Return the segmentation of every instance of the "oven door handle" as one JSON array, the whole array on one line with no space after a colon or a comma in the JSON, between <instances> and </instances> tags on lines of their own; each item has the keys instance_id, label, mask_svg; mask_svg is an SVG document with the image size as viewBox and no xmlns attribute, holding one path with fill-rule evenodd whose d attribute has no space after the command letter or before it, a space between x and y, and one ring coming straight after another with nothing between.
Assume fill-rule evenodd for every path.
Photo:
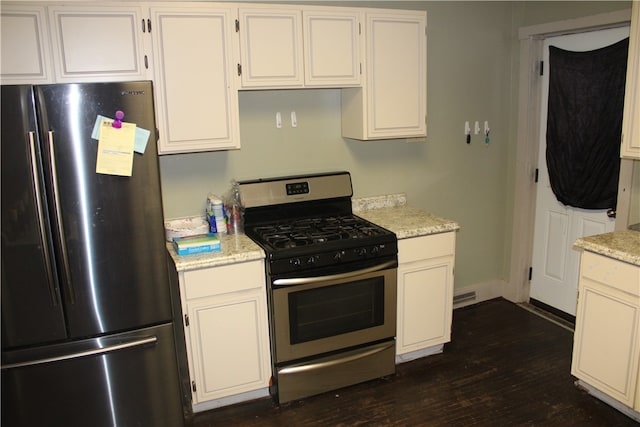
<instances>
[{"instance_id":1,"label":"oven door handle","mask_svg":"<svg viewBox=\"0 0 640 427\"><path fill-rule=\"evenodd\" d=\"M282 287L300 285L313 283L324 282L331 280L336 280L347 279L369 273L397 267L396 260L389 261L367 268L359 270L343 273L331 275L310 277L288 278L277 279L273 281L273 285Z\"/></svg>"},{"instance_id":2,"label":"oven door handle","mask_svg":"<svg viewBox=\"0 0 640 427\"><path fill-rule=\"evenodd\" d=\"M362 359L389 349L394 346L394 342L382 343L364 352L354 354L336 359L316 363L306 364L284 368L278 371L279 374L291 374L320 369L358 360Z\"/></svg>"}]
</instances>

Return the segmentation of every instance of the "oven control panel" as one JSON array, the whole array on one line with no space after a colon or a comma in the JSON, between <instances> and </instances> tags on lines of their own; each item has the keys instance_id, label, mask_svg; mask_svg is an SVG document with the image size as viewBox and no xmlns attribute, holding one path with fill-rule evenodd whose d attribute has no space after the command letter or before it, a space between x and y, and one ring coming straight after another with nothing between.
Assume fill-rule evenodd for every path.
<instances>
[{"instance_id":1,"label":"oven control panel","mask_svg":"<svg viewBox=\"0 0 640 427\"><path fill-rule=\"evenodd\" d=\"M334 266L357 261L368 260L384 257L393 256L397 254L397 243L384 243L350 248L340 249L333 251L329 251L318 253L281 258L282 259L271 259L270 264L271 274L278 274L314 268Z\"/></svg>"},{"instance_id":2,"label":"oven control panel","mask_svg":"<svg viewBox=\"0 0 640 427\"><path fill-rule=\"evenodd\" d=\"M286 192L288 196L294 195L307 194L309 193L309 184L306 180L302 182L288 183L286 185Z\"/></svg>"}]
</instances>

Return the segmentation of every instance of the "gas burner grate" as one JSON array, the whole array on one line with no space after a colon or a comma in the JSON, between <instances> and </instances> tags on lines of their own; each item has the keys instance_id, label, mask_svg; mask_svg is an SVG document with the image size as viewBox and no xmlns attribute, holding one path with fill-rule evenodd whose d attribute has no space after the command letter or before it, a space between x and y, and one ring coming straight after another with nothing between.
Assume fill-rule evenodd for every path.
<instances>
[{"instance_id":1,"label":"gas burner grate","mask_svg":"<svg viewBox=\"0 0 640 427\"><path fill-rule=\"evenodd\" d=\"M314 245L320 245L328 242L369 238L384 235L386 231L358 217L350 215L331 216L296 219L286 222L255 226L253 230L257 238L278 249L291 248Z\"/></svg>"}]
</instances>

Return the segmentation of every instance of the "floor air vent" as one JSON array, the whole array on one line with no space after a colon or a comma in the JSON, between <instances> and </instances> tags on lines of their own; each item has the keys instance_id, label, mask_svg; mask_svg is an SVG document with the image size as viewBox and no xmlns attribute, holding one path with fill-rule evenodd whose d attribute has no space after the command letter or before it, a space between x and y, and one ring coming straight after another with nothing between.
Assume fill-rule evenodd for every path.
<instances>
[{"instance_id":1,"label":"floor air vent","mask_svg":"<svg viewBox=\"0 0 640 427\"><path fill-rule=\"evenodd\" d=\"M459 294L454 296L453 300L453 304L455 305L476 300L476 294L475 290L470 292Z\"/></svg>"}]
</instances>

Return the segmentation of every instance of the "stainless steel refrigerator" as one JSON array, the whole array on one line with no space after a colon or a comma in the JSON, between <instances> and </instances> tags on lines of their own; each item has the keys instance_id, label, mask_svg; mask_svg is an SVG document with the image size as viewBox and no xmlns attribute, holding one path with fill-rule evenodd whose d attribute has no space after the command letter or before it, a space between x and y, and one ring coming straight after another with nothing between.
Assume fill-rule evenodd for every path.
<instances>
[{"instance_id":1,"label":"stainless steel refrigerator","mask_svg":"<svg viewBox=\"0 0 640 427\"><path fill-rule=\"evenodd\" d=\"M2 391L2 426L179 426L183 423L164 235L152 87L151 82L60 84L37 86L1 86L1 218ZM113 119L117 110L124 112L123 120L151 133L143 153L134 153L131 176L96 173L98 142L91 137L98 114Z\"/></svg>"}]
</instances>

